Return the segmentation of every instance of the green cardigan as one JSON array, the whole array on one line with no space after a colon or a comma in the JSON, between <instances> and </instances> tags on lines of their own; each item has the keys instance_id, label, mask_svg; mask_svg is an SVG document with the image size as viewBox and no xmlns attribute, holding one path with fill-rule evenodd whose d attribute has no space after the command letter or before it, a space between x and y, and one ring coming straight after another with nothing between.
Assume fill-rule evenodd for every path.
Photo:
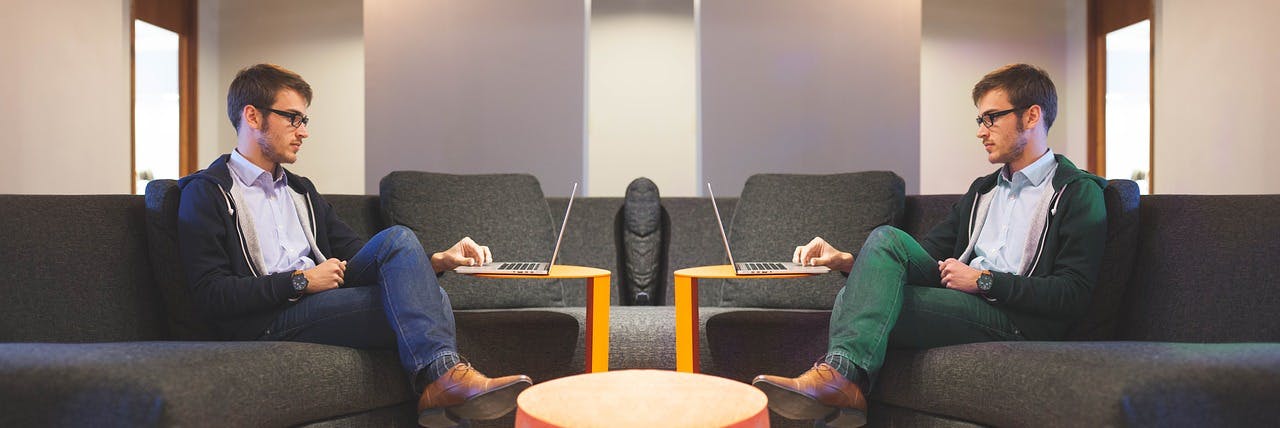
<instances>
[{"instance_id":1,"label":"green cardigan","mask_svg":"<svg viewBox=\"0 0 1280 428\"><path fill-rule=\"evenodd\" d=\"M1041 242L1031 272L1026 276L993 271L993 287L987 294L993 304L1007 314L1029 340L1061 339L1072 322L1087 310L1098 275L1106 239L1106 211L1102 191L1106 180L1078 168L1064 156L1056 155L1058 164L1052 183L1054 193L1044 230L1032 233L1032 237ZM994 190L998 171L975 180L959 202L954 205L947 219L933 228L919 243L934 259L959 258L974 237L969 235L974 226L975 212L979 196Z\"/></svg>"}]
</instances>

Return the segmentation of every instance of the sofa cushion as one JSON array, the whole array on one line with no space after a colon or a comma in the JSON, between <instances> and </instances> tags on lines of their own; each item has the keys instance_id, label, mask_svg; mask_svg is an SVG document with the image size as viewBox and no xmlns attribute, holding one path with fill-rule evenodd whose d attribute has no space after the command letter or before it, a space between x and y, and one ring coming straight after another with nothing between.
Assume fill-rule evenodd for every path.
<instances>
[{"instance_id":1,"label":"sofa cushion","mask_svg":"<svg viewBox=\"0 0 1280 428\"><path fill-rule=\"evenodd\" d=\"M1280 419L1280 409L1272 404L1280 389L1280 344L1200 344L1133 342L987 342L914 351L892 350L871 395L871 399L927 413L955 417L990 426L1270 426Z\"/></svg>"},{"instance_id":2,"label":"sofa cushion","mask_svg":"<svg viewBox=\"0 0 1280 428\"><path fill-rule=\"evenodd\" d=\"M581 373L585 366L584 340L585 330L585 307L570 308L526 308L495 310L455 310L458 351L484 373L494 377L519 373L528 375L536 382Z\"/></svg>"},{"instance_id":3,"label":"sofa cushion","mask_svg":"<svg viewBox=\"0 0 1280 428\"><path fill-rule=\"evenodd\" d=\"M765 374L796 376L808 369L825 354L828 348L828 329L831 311L827 310L792 310L774 309L724 308L721 312L712 314L705 322L706 343L714 364L707 373L749 383L756 375Z\"/></svg>"},{"instance_id":4,"label":"sofa cushion","mask_svg":"<svg viewBox=\"0 0 1280 428\"><path fill-rule=\"evenodd\" d=\"M1110 180L1103 192L1107 214L1107 237L1097 282L1092 292L1091 302L1083 317L1071 326L1066 337L1070 340L1110 340L1114 337L1124 292L1130 280L1137 251L1137 243L1139 228L1139 191L1136 183L1129 180Z\"/></svg>"},{"instance_id":5,"label":"sofa cushion","mask_svg":"<svg viewBox=\"0 0 1280 428\"><path fill-rule=\"evenodd\" d=\"M1280 271L1274 267L1280 248L1280 195L1243 195L1225 196L1153 195L1142 197L1139 243L1134 275L1126 295L1119 337L1126 340L1209 342L1280 342L1280 316L1276 316L1276 308L1280 307Z\"/></svg>"},{"instance_id":6,"label":"sofa cushion","mask_svg":"<svg viewBox=\"0 0 1280 428\"><path fill-rule=\"evenodd\" d=\"M415 400L393 350L365 351L342 347L292 342L136 342L132 343L59 344L0 344L0 400L6 410L0 413L0 426L249 426L291 426Z\"/></svg>"},{"instance_id":7,"label":"sofa cushion","mask_svg":"<svg viewBox=\"0 0 1280 428\"><path fill-rule=\"evenodd\" d=\"M75 342L153 340L164 338L167 333L162 302L152 278L148 256L143 197L131 195L0 195L0 259L4 260L0 273L0 342Z\"/></svg>"},{"instance_id":8,"label":"sofa cushion","mask_svg":"<svg viewBox=\"0 0 1280 428\"><path fill-rule=\"evenodd\" d=\"M807 244L815 236L822 237L837 248L856 255L871 230L878 226L896 224L902 218L905 184L901 177L886 171L862 172L825 175L764 174L753 175L747 180L728 229L730 245L736 262L790 260L796 246ZM844 284L842 275L832 273L797 279L755 279L726 281L717 305L721 306L811 309L830 309L837 293Z\"/></svg>"},{"instance_id":9,"label":"sofa cushion","mask_svg":"<svg viewBox=\"0 0 1280 428\"><path fill-rule=\"evenodd\" d=\"M428 253L443 251L464 237L470 237L477 242L490 248L496 261L550 261L556 237L556 230L540 185L534 176L522 174L458 175L410 171L396 171L385 176L380 183L380 193L383 210L388 225L403 225L413 230ZM504 279L482 278L448 273L439 279L456 309L478 309L565 306L565 296L559 281L538 279Z\"/></svg>"},{"instance_id":10,"label":"sofa cushion","mask_svg":"<svg viewBox=\"0 0 1280 428\"><path fill-rule=\"evenodd\" d=\"M146 214L147 236L152 273L165 304L167 320L171 337L180 340L207 340L216 338L208 324L196 308L186 284L186 278L178 251L177 236L177 221L181 190L174 179L157 179L148 183L146 190Z\"/></svg>"}]
</instances>

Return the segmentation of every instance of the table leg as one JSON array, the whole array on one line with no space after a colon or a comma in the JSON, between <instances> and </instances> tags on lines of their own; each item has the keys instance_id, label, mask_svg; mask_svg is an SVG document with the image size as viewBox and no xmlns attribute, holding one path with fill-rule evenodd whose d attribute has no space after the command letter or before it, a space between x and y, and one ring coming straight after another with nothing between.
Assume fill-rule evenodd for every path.
<instances>
[{"instance_id":1,"label":"table leg","mask_svg":"<svg viewBox=\"0 0 1280 428\"><path fill-rule=\"evenodd\" d=\"M588 288L587 299L585 350L586 372L603 372L608 371L609 343L609 318L611 281L609 274L596 277L588 278L587 283Z\"/></svg>"},{"instance_id":2,"label":"table leg","mask_svg":"<svg viewBox=\"0 0 1280 428\"><path fill-rule=\"evenodd\" d=\"M675 280L676 342L676 370L682 372L700 372L699 350L699 335L698 294L697 290L698 278L676 275Z\"/></svg>"}]
</instances>

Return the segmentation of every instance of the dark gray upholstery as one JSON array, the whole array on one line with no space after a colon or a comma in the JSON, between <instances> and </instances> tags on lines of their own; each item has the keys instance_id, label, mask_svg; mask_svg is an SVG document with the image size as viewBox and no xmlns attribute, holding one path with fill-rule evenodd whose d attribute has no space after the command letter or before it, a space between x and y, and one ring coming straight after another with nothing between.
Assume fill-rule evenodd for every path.
<instances>
[{"instance_id":1,"label":"dark gray upholstery","mask_svg":"<svg viewBox=\"0 0 1280 428\"><path fill-rule=\"evenodd\" d=\"M623 203L622 198L611 198L599 197L585 198L581 197L575 200L563 240L557 264L562 264L595 267L613 271L617 258L618 249L614 239L616 226L615 219ZM585 282L578 280L562 281L566 306L584 306L586 298ZM568 198L547 198L556 228L563 222ZM612 290L617 290L618 278L614 274L611 278ZM612 304L618 303L618 293L612 292L610 298Z\"/></svg>"},{"instance_id":2,"label":"dark gray upholstery","mask_svg":"<svg viewBox=\"0 0 1280 428\"><path fill-rule=\"evenodd\" d=\"M891 351L875 393L875 400L929 414L962 416L965 420L992 426L1272 426L1280 420L1273 401L1280 391L1280 344L1200 344L1133 342L989 342L917 351Z\"/></svg>"},{"instance_id":3,"label":"dark gray upholstery","mask_svg":"<svg viewBox=\"0 0 1280 428\"><path fill-rule=\"evenodd\" d=\"M181 279L163 217L177 205L172 183L159 182L145 202L140 196L0 196L0 259L6 260L0 279L6 298L0 303L0 351L0 426L64 425L161 426L413 426L414 400L393 352L277 342L180 342L182 317L168 290ZM1141 196L1131 279L1104 266L1102 282L1126 283L1115 321L1108 325L1106 298L1095 298L1096 333L1139 342L982 343L925 350L892 350L871 400L871 426L1106 426L1121 425L1280 426L1280 409L1270 404L1280 391L1280 353L1277 275L1266 262L1279 254L1280 196ZM457 310L459 350L488 375L527 373L537 382L581 372L584 364L584 287L575 279L551 290L564 306ZM702 368L707 373L744 381L759 373L794 375L808 368L825 349L829 306L820 310L720 307L723 288L714 281L702 281L700 311ZM667 307L611 306L610 369L674 367L674 310L670 302L673 270L726 262L709 202L704 198L663 198L671 229L664 283ZM577 199L562 250L562 262L617 270L617 222L623 199L594 197ZM360 195L325 196L341 218L366 237L386 227L383 197ZM896 225L918 237L943 218L959 195L908 196ZM526 209L503 205L499 214L538 224L547 257L567 198L528 199ZM510 282L467 297L480 307L517 304ZM433 192L407 185L397 203L408 212L427 209L422 195ZM1107 192L1110 236L1119 230L1113 200L1132 206L1114 180ZM1109 236L1106 266L1123 267L1123 240ZM726 219L735 218L738 198L722 198L719 205ZM434 207L461 213L467 206L440 200ZM774 426L813 426L772 416ZM511 426L513 416L474 426ZM304 402L279 400L302 391ZM455 299L468 290L450 290Z\"/></svg>"},{"instance_id":4,"label":"dark gray upholstery","mask_svg":"<svg viewBox=\"0 0 1280 428\"><path fill-rule=\"evenodd\" d=\"M1232 196L1153 195L1142 198L1140 248L1135 265L1136 271L1127 296L1119 337L1126 340L1209 342L1280 342L1280 271L1275 268L1280 248L1280 195Z\"/></svg>"},{"instance_id":5,"label":"dark gray upholstery","mask_svg":"<svg viewBox=\"0 0 1280 428\"><path fill-rule=\"evenodd\" d=\"M412 400L406 380L392 351L360 351L348 348L312 344L277 342L131 342L83 344L0 344L0 402L5 411L0 412L0 426L280 426L325 419Z\"/></svg>"},{"instance_id":6,"label":"dark gray upholstery","mask_svg":"<svg viewBox=\"0 0 1280 428\"><path fill-rule=\"evenodd\" d=\"M712 205L707 198L665 198L662 202L664 209L672 220L668 258L669 271L665 275L666 296L664 305L673 305L674 271L684 268L701 266L726 264L728 261L718 229ZM700 305L713 306L718 302L722 293L723 281L717 280L701 280L698 292ZM716 198L721 215L727 220L731 218L737 205L737 198Z\"/></svg>"},{"instance_id":7,"label":"dark gray upholstery","mask_svg":"<svg viewBox=\"0 0 1280 428\"><path fill-rule=\"evenodd\" d=\"M152 273L159 291L164 300L169 331L171 338L181 340L208 340L216 338L209 325L193 303L186 281L178 251L177 234L177 218L181 193L175 180L161 179L149 182L146 189L146 224Z\"/></svg>"},{"instance_id":8,"label":"dark gray upholstery","mask_svg":"<svg viewBox=\"0 0 1280 428\"><path fill-rule=\"evenodd\" d=\"M837 248L857 254L870 231L879 226L896 224L903 216L905 182L893 172L874 171L825 175L757 174L747 180L728 229L730 245L736 262L790 260L796 246L805 244L816 236L822 237ZM834 273L798 279L770 280L755 279L726 281L719 300L699 304L729 307L759 307L805 309L830 309L836 294L843 285L843 277Z\"/></svg>"},{"instance_id":9,"label":"dark gray upholstery","mask_svg":"<svg viewBox=\"0 0 1280 428\"><path fill-rule=\"evenodd\" d=\"M3 262L0 275L0 342L74 342L156 340L167 335L163 306L151 275L142 197L126 195L79 196L0 195L0 258Z\"/></svg>"},{"instance_id":10,"label":"dark gray upholstery","mask_svg":"<svg viewBox=\"0 0 1280 428\"><path fill-rule=\"evenodd\" d=\"M1123 296L1131 276L1136 255L1139 229L1139 191L1136 183L1129 180L1111 180L1104 189L1103 195L1107 212L1107 237L1101 266L1088 310L1069 330L1067 336L1068 340L1109 340L1114 338Z\"/></svg>"},{"instance_id":11,"label":"dark gray upholstery","mask_svg":"<svg viewBox=\"0 0 1280 428\"><path fill-rule=\"evenodd\" d=\"M383 222L379 196L374 195L324 195L323 197L333 208L338 218L367 240L387 227Z\"/></svg>"},{"instance_id":12,"label":"dark gray upholstery","mask_svg":"<svg viewBox=\"0 0 1280 428\"><path fill-rule=\"evenodd\" d=\"M380 185L382 207L388 225L404 225L415 232L428 253L445 250L462 238L468 236L491 249L496 261L550 261L558 226L554 226L540 185L534 176L523 174L458 175L410 171L395 171L383 178ZM481 278L449 273L440 278L441 284L449 294L453 306L458 309L476 309L565 306L566 297L560 281L537 279L503 279Z\"/></svg>"}]
</instances>

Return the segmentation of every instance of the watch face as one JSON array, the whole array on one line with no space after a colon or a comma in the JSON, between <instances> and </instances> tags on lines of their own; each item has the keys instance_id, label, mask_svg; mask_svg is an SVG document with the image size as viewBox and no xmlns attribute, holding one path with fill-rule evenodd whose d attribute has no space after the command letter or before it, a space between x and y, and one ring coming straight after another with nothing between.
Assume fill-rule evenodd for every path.
<instances>
[{"instance_id":1,"label":"watch face","mask_svg":"<svg viewBox=\"0 0 1280 428\"><path fill-rule=\"evenodd\" d=\"M308 282L305 275L294 274L292 278L292 284L294 289L298 291L303 290L307 288Z\"/></svg>"},{"instance_id":2,"label":"watch face","mask_svg":"<svg viewBox=\"0 0 1280 428\"><path fill-rule=\"evenodd\" d=\"M985 291L989 291L991 288L993 280L992 276L989 274L981 274L977 281L977 285L980 290Z\"/></svg>"}]
</instances>

